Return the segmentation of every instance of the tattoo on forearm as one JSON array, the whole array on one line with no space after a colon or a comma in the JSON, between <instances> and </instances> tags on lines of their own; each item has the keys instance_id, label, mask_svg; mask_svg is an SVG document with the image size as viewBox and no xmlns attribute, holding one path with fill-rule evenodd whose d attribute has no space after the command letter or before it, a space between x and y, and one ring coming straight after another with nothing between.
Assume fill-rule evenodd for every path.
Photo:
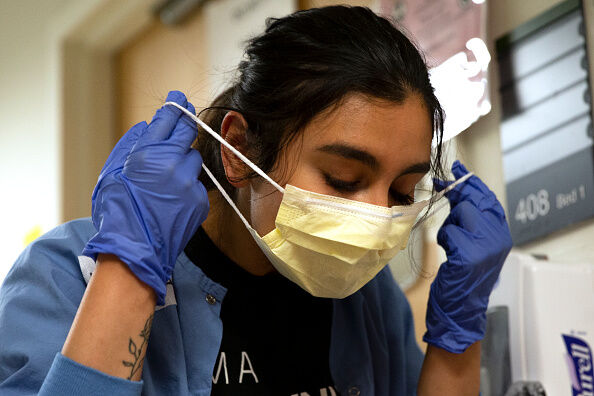
<instances>
[{"instance_id":1,"label":"tattoo on forearm","mask_svg":"<svg viewBox=\"0 0 594 396\"><path fill-rule=\"evenodd\" d=\"M136 347L138 346L130 336L129 341L128 348L129 352L133 357L132 361L128 361L124 360L122 362L125 367L130 367L131 371L127 379L131 380L135 373L141 368L143 363L144 357L141 359L142 350L145 349L146 344L147 345L153 321L154 313L149 316L149 317L146 321L144 327L139 335L142 340L140 347Z\"/></svg>"}]
</instances>

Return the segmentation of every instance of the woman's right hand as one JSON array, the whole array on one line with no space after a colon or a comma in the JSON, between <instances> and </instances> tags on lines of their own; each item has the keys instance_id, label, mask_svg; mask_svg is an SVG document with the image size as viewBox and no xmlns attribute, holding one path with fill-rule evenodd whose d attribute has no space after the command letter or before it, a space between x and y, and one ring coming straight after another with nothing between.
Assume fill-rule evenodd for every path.
<instances>
[{"instance_id":1,"label":"woman's right hand","mask_svg":"<svg viewBox=\"0 0 594 396\"><path fill-rule=\"evenodd\" d=\"M86 245L82 254L96 259L98 253L110 253L120 258L140 280L154 289L157 295L157 304L162 305L166 294L166 283L170 277L177 258L210 211L206 189L198 179L202 163L200 153L190 147L197 135L196 124L188 117L184 117L182 111L173 106L164 106L157 111L150 124L142 122L132 127L120 140L108 158L101 172L92 197L92 217L97 233ZM166 100L176 102L195 114L195 109L186 99L185 95L178 91L171 91Z\"/></svg>"}]
</instances>

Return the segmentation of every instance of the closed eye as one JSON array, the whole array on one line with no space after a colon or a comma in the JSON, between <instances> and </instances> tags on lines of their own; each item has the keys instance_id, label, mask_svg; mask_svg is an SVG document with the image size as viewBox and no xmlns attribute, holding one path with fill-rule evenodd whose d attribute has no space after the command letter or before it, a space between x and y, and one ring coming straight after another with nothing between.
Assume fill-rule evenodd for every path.
<instances>
[{"instance_id":1,"label":"closed eye","mask_svg":"<svg viewBox=\"0 0 594 396\"><path fill-rule=\"evenodd\" d=\"M405 205L410 205L414 203L414 193L408 195L399 193L395 191L391 191L391 194L393 198L398 204Z\"/></svg>"},{"instance_id":2,"label":"closed eye","mask_svg":"<svg viewBox=\"0 0 594 396\"><path fill-rule=\"evenodd\" d=\"M323 173L324 178L327 184L328 185L337 191L341 193L352 193L358 191L360 188L361 182L360 180L348 181L340 179L335 178L329 175L330 174ZM391 190L390 194L397 204L402 205L410 205L414 203L414 194L402 194L396 191Z\"/></svg>"},{"instance_id":3,"label":"closed eye","mask_svg":"<svg viewBox=\"0 0 594 396\"><path fill-rule=\"evenodd\" d=\"M327 184L328 185L337 191L344 193L350 193L358 191L360 184L359 180L350 181L340 180L342 179L337 179L329 175L330 174L323 173L323 176Z\"/></svg>"}]
</instances>

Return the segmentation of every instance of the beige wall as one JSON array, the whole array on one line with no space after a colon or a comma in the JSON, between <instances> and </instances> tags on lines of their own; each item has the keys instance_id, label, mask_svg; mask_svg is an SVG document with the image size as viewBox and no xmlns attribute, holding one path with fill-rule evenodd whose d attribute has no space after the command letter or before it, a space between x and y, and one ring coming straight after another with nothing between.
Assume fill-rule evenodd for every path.
<instances>
[{"instance_id":1,"label":"beige wall","mask_svg":"<svg viewBox=\"0 0 594 396\"><path fill-rule=\"evenodd\" d=\"M196 107L205 107L212 98L208 91L209 87L208 80L208 65L206 41L201 39L205 33L204 13L199 11L182 25L174 28L165 26L156 21L141 35L124 47L116 56L116 67L118 102L118 124L121 135L132 125L142 120L150 120L156 108L160 107L168 91L172 89L182 90ZM326 0L303 0L298 2L300 9L346 3ZM371 4L371 0L345 2L350 4L367 6Z\"/></svg>"},{"instance_id":2,"label":"beige wall","mask_svg":"<svg viewBox=\"0 0 594 396\"><path fill-rule=\"evenodd\" d=\"M0 153L0 184L2 188L0 199L0 218L2 222L0 260L0 282L28 242L64 221L90 215L90 198L99 171L115 142L113 115L115 111L111 54L121 43L126 42L151 18L151 11L146 0L55 0L49 1L24 0L16 2L2 2L0 16L0 48L2 55L0 67L0 117L2 121Z\"/></svg>"},{"instance_id":3,"label":"beige wall","mask_svg":"<svg viewBox=\"0 0 594 396\"><path fill-rule=\"evenodd\" d=\"M198 13L183 26L172 29L155 23L142 35L128 44L117 56L116 67L119 108L118 126L122 133L139 120L149 120L155 109L160 106L168 90L179 89L187 93L191 101L199 107L205 106L211 98L208 93L206 52L205 43L199 39L205 32L202 14ZM455 145L459 149L458 157L477 173L496 192L505 206L505 188L503 180L499 135L500 109L497 86L498 86L495 60L490 71L493 110L456 139ZM488 45L494 55L494 40L521 24L560 2L560 0L489 0L488 5ZM593 257L584 247L594 239L594 222L588 222L570 230L562 232L526 247L522 250L547 253L553 258L570 258ZM426 303L431 279L420 279L407 293L415 318L418 341L425 331L424 320ZM354 5L371 6L373 0L347 1L315 0L299 0L299 9L345 3ZM442 257L434 241L425 247L426 270L435 270Z\"/></svg>"},{"instance_id":4,"label":"beige wall","mask_svg":"<svg viewBox=\"0 0 594 396\"><path fill-rule=\"evenodd\" d=\"M0 119L2 123L0 131L0 218L2 222L0 258L0 283L24 246L25 236L35 226L45 229L56 225L59 215L59 132L53 128L52 100L51 51L48 39L42 36L49 29L49 21L64 7L68 7L68 0L35 4L31 1L15 2L4 2L0 7L0 47L2 54L0 65Z\"/></svg>"},{"instance_id":5,"label":"beige wall","mask_svg":"<svg viewBox=\"0 0 594 396\"><path fill-rule=\"evenodd\" d=\"M63 185L63 146L64 138L61 132L61 70L62 40L70 30L72 22L96 6L97 0L55 0L49 1L23 0L14 2L4 1L0 3L0 117L2 124L0 132L0 218L2 225L0 232L0 283L29 240L54 227L62 221Z\"/></svg>"},{"instance_id":6,"label":"beige wall","mask_svg":"<svg viewBox=\"0 0 594 396\"><path fill-rule=\"evenodd\" d=\"M116 67L118 102L118 125L122 134L132 125L143 120L149 121L156 108L160 107L169 90L179 90L185 93L190 101L197 107L204 107L208 102L208 68L206 42L202 39L205 28L202 13L198 13L182 26L175 28L167 27L157 21L153 22L146 32L129 43L116 57Z\"/></svg>"}]
</instances>

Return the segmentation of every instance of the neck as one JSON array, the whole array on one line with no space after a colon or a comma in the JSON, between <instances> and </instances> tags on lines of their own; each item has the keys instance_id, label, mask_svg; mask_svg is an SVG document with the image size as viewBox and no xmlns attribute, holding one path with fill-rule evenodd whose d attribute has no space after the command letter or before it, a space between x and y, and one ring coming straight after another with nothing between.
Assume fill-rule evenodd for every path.
<instances>
[{"instance_id":1,"label":"neck","mask_svg":"<svg viewBox=\"0 0 594 396\"><path fill-rule=\"evenodd\" d=\"M253 238L239 217L217 190L213 190L208 193L210 205L210 210L207 219L202 225L203 229L216 246L228 257L234 262L249 273L258 276L262 276L274 271L274 267L270 263ZM248 200L242 199L238 199L237 206L249 223L250 221Z\"/></svg>"}]
</instances>

